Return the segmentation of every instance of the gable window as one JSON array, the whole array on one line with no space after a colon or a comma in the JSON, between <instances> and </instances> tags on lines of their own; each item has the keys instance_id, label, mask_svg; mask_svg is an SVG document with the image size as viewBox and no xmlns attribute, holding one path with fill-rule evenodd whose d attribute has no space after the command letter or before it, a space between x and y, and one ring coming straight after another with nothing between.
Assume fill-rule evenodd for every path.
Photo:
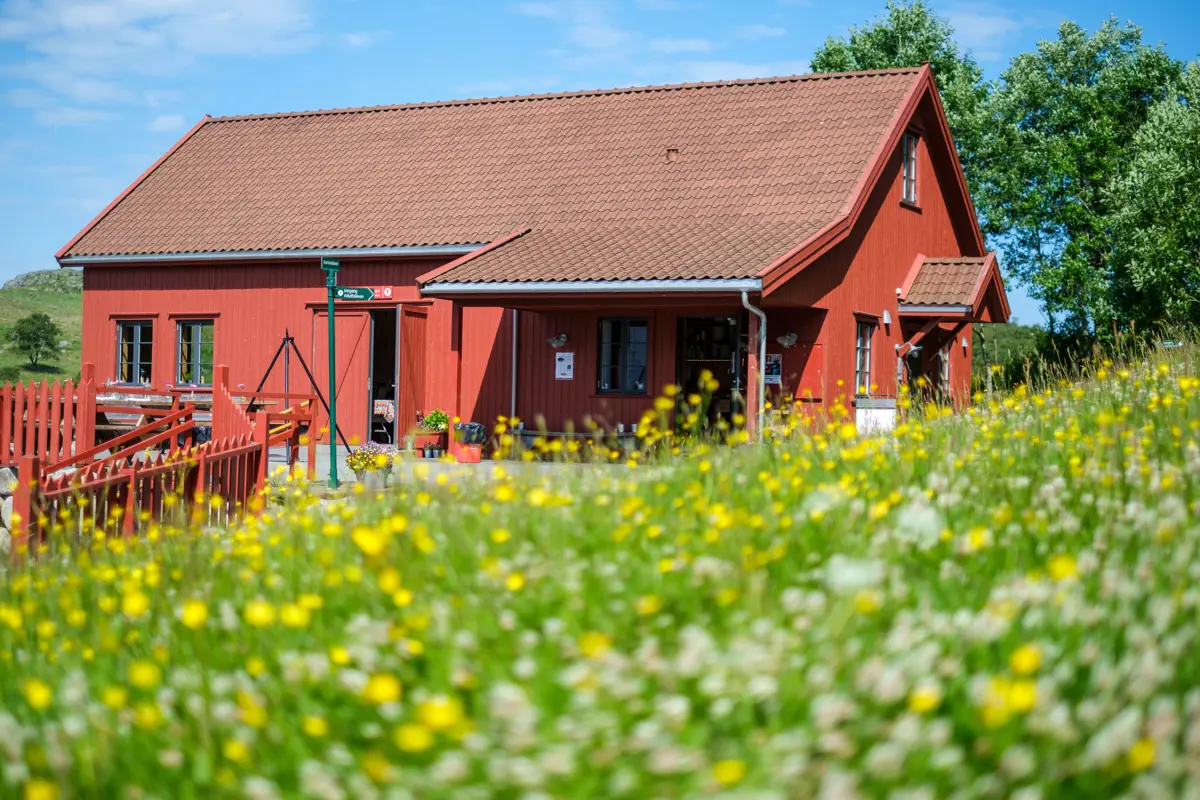
<instances>
[{"instance_id":1,"label":"gable window","mask_svg":"<svg viewBox=\"0 0 1200 800\"><path fill-rule=\"evenodd\" d=\"M153 322L149 320L129 320L117 322L118 351L117 356L117 381L126 384L151 384L151 377L153 349Z\"/></svg>"},{"instance_id":2,"label":"gable window","mask_svg":"<svg viewBox=\"0 0 1200 800\"><path fill-rule=\"evenodd\" d=\"M855 396L870 397L871 389L871 367L873 338L877 323L861 321L857 321L856 339Z\"/></svg>"},{"instance_id":3,"label":"gable window","mask_svg":"<svg viewBox=\"0 0 1200 800\"><path fill-rule=\"evenodd\" d=\"M179 321L178 326L177 362L176 383L182 385L208 386L212 384L213 364L214 323L212 319Z\"/></svg>"},{"instance_id":4,"label":"gable window","mask_svg":"<svg viewBox=\"0 0 1200 800\"><path fill-rule=\"evenodd\" d=\"M913 133L905 133L902 140L903 166L903 201L912 205L917 205L917 152L918 136Z\"/></svg>"},{"instance_id":5,"label":"gable window","mask_svg":"<svg viewBox=\"0 0 1200 800\"><path fill-rule=\"evenodd\" d=\"M601 393L646 394L646 372L648 341L648 324L645 318L610 318L600 320L600 351L597 390Z\"/></svg>"}]
</instances>

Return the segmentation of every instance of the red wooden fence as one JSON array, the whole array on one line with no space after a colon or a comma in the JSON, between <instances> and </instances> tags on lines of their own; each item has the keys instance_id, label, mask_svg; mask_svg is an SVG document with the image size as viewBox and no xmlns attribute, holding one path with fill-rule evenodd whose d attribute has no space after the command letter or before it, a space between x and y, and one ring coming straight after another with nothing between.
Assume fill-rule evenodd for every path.
<instances>
[{"instance_id":1,"label":"red wooden fence","mask_svg":"<svg viewBox=\"0 0 1200 800\"><path fill-rule=\"evenodd\" d=\"M64 384L54 382L5 384L0 390L0 467L16 465L23 456L37 456L44 465L50 465L71 457L73 442L80 441L90 444L94 437L95 397L94 372L85 371L78 387L70 379Z\"/></svg>"}]
</instances>

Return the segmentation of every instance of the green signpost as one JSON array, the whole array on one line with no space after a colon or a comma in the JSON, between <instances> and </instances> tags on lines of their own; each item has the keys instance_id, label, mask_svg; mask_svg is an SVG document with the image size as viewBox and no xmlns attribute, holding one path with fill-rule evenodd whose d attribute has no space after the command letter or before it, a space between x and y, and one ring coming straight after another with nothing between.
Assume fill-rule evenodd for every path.
<instances>
[{"instance_id":1,"label":"green signpost","mask_svg":"<svg viewBox=\"0 0 1200 800\"><path fill-rule=\"evenodd\" d=\"M329 482L330 488L337 489L338 483L336 400L337 387L336 382L335 334L335 310L334 306L335 294L346 287L337 288L337 274L340 269L340 258L322 257L321 268L325 272L328 304L328 322L329 394L329 415L330 471Z\"/></svg>"},{"instance_id":2,"label":"green signpost","mask_svg":"<svg viewBox=\"0 0 1200 800\"><path fill-rule=\"evenodd\" d=\"M369 301L374 299L375 294L373 289L364 287L353 287L337 286L334 290L335 297L339 300L352 301Z\"/></svg>"}]
</instances>

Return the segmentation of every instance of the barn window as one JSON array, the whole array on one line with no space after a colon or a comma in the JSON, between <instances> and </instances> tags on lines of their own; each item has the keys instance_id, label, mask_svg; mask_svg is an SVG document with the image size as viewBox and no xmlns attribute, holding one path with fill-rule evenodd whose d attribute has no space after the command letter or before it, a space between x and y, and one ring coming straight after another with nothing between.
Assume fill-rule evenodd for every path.
<instances>
[{"instance_id":1,"label":"barn window","mask_svg":"<svg viewBox=\"0 0 1200 800\"><path fill-rule=\"evenodd\" d=\"M943 391L948 392L950 388L950 369L953 341L939 352L940 368L940 384Z\"/></svg>"},{"instance_id":2,"label":"barn window","mask_svg":"<svg viewBox=\"0 0 1200 800\"><path fill-rule=\"evenodd\" d=\"M213 362L214 322L209 319L180 321L178 325L177 369L176 382L181 385L207 386L212 384Z\"/></svg>"},{"instance_id":3,"label":"barn window","mask_svg":"<svg viewBox=\"0 0 1200 800\"><path fill-rule=\"evenodd\" d=\"M601 319L600 327L599 373L596 389L601 393L645 394L648 339L648 324L646 319L628 318Z\"/></svg>"},{"instance_id":4,"label":"barn window","mask_svg":"<svg viewBox=\"0 0 1200 800\"><path fill-rule=\"evenodd\" d=\"M905 133L902 140L903 164L903 199L906 203L917 204L917 152L918 136L913 133Z\"/></svg>"},{"instance_id":5,"label":"barn window","mask_svg":"<svg viewBox=\"0 0 1200 800\"><path fill-rule=\"evenodd\" d=\"M120 383L133 384L149 384L151 380L153 345L153 323L149 320L130 320L117 322L118 344L117 378Z\"/></svg>"},{"instance_id":6,"label":"barn window","mask_svg":"<svg viewBox=\"0 0 1200 800\"><path fill-rule=\"evenodd\" d=\"M855 388L857 396L869 396L871 392L871 366L873 337L877 324L859 320L857 324L856 335L856 355Z\"/></svg>"}]
</instances>

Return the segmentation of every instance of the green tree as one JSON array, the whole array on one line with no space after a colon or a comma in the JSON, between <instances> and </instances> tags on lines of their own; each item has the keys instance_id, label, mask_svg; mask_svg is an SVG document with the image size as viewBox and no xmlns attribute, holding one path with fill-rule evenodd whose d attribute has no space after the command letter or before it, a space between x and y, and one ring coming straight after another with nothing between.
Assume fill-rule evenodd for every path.
<instances>
[{"instance_id":1,"label":"green tree","mask_svg":"<svg viewBox=\"0 0 1200 800\"><path fill-rule=\"evenodd\" d=\"M9 338L19 351L27 357L31 365L37 366L41 359L56 352L61 333L59 326L45 313L35 313L17 321L9 332Z\"/></svg>"},{"instance_id":2,"label":"green tree","mask_svg":"<svg viewBox=\"0 0 1200 800\"><path fill-rule=\"evenodd\" d=\"M1116 207L1111 221L1115 244L1112 258L1116 287L1133 317L1145 322L1160 321L1170 324L1200 324L1200 61L1190 64L1176 91L1150 109L1148 118L1132 139L1132 155L1125 170L1112 187L1110 202Z\"/></svg>"},{"instance_id":3,"label":"green tree","mask_svg":"<svg viewBox=\"0 0 1200 800\"><path fill-rule=\"evenodd\" d=\"M932 66L951 131L953 135L969 182L974 172L971 166L981 146L984 133L983 118L987 93L981 70L969 53L961 52L953 38L953 29L945 20L935 15L922 0L888 0L885 16L865 25L852 27L848 37L829 37L813 56L810 68L815 72L834 72L916 66L928 61Z\"/></svg>"},{"instance_id":4,"label":"green tree","mask_svg":"<svg viewBox=\"0 0 1200 800\"><path fill-rule=\"evenodd\" d=\"M1065 323L1066 330L1082 331L1114 319L1125 322L1127 312L1113 268L1115 196L1113 186L1133 154L1138 131L1144 125L1152 107L1170 96L1172 82L1179 78L1182 66L1159 47L1144 45L1140 28L1109 19L1091 36L1075 22L1063 22L1056 39L1039 42L1035 51L1016 56L990 94L987 130L980 157L972 166L976 203L986 233L997 237L1004 251L1006 270L1040 300L1049 318Z\"/></svg>"}]
</instances>

